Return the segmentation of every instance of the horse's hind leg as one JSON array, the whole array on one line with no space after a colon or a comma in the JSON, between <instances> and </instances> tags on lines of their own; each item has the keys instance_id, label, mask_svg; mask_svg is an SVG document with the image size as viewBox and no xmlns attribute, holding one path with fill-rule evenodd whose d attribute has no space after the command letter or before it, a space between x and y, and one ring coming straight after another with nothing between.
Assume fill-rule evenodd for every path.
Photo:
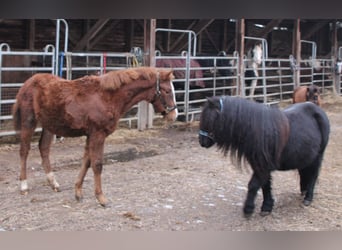
<instances>
[{"instance_id":1,"label":"horse's hind leg","mask_svg":"<svg viewBox=\"0 0 342 250\"><path fill-rule=\"evenodd\" d=\"M263 216L269 215L273 209L274 201L273 196L272 198L271 175L270 177L266 183L262 187L263 197L263 201L260 215Z\"/></svg>"},{"instance_id":2,"label":"horse's hind leg","mask_svg":"<svg viewBox=\"0 0 342 250\"><path fill-rule=\"evenodd\" d=\"M20 149L19 153L20 157L20 174L19 178L20 182L20 190L21 194L25 195L28 193L27 174L27 160L30 148L30 143L34 132L34 128L22 128L20 134Z\"/></svg>"},{"instance_id":3,"label":"horse's hind leg","mask_svg":"<svg viewBox=\"0 0 342 250\"><path fill-rule=\"evenodd\" d=\"M309 206L311 203L313 199L315 185L319 174L319 171L322 160L322 156L319 156L317 160L310 166L300 172L301 186L301 190L302 188L302 180L306 180L303 182L303 190L306 191L304 198L303 203L305 206ZM304 184L307 184L305 188Z\"/></svg>"},{"instance_id":4,"label":"horse's hind leg","mask_svg":"<svg viewBox=\"0 0 342 250\"><path fill-rule=\"evenodd\" d=\"M58 182L56 180L53 172L51 166L49 156L50 152L50 148L53 138L54 134L45 129L43 129L39 142L39 147L40 153L42 160L42 165L47 176L48 181L50 185L54 191L58 192L60 191Z\"/></svg>"}]
</instances>

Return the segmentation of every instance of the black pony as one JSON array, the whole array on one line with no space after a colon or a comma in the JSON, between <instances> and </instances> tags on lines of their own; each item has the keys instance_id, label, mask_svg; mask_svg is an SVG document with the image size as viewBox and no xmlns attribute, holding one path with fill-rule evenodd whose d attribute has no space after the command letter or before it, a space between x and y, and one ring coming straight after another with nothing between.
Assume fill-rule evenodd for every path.
<instances>
[{"instance_id":1,"label":"black pony","mask_svg":"<svg viewBox=\"0 0 342 250\"><path fill-rule=\"evenodd\" d=\"M240 166L242 159L247 160L253 170L253 174L248 186L248 193L243 209L245 216L251 215L254 210L257 191L262 187L263 201L261 209L261 215L268 215L272 210L274 203L271 191L271 172L275 170L285 170L298 169L300 177L300 189L304 197L304 205L308 206L312 202L315 184L318 177L323 155L329 139L330 125L326 114L320 107L310 102L294 104L282 111L262 104L236 97L212 97L208 99L203 109L200 120L199 142L202 147L208 148L216 143L226 156L229 152L232 159Z\"/></svg>"}]
</instances>

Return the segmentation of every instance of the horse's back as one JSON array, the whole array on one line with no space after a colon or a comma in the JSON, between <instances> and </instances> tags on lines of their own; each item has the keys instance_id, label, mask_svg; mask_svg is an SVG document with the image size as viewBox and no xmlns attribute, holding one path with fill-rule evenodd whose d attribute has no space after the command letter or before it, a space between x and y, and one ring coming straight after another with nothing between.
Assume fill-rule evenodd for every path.
<instances>
[{"instance_id":1,"label":"horse's back","mask_svg":"<svg viewBox=\"0 0 342 250\"><path fill-rule=\"evenodd\" d=\"M330 130L330 125L329 120L325 112L318 106L310 102L300 103L294 104L285 109L284 112L289 121L290 127L290 134L287 145L284 150L283 159L283 169L307 167L305 164L314 161L318 156L323 154L328 142ZM291 166L291 164L296 164L296 166Z\"/></svg>"},{"instance_id":2,"label":"horse's back","mask_svg":"<svg viewBox=\"0 0 342 250\"><path fill-rule=\"evenodd\" d=\"M306 101L306 96L307 88L304 86L300 86L296 88L295 89L293 93L292 100L293 98L293 103L307 102Z\"/></svg>"}]
</instances>

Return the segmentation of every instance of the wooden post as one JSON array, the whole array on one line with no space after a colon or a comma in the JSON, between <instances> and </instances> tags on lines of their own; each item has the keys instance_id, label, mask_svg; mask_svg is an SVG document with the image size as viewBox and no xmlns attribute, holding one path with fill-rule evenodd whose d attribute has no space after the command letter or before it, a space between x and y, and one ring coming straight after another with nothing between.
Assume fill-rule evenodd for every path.
<instances>
[{"instance_id":1,"label":"wooden post","mask_svg":"<svg viewBox=\"0 0 342 250\"><path fill-rule=\"evenodd\" d=\"M238 19L236 23L236 31L235 50L239 53L239 57L238 74L237 81L238 89L237 87L238 94L244 97L245 96L244 89L244 67L243 62L244 54L244 50L245 30L245 20L243 19Z\"/></svg>"},{"instance_id":2,"label":"wooden post","mask_svg":"<svg viewBox=\"0 0 342 250\"><path fill-rule=\"evenodd\" d=\"M301 44L300 39L301 41L300 23L300 19L296 19L294 23L293 37L292 48L292 52L297 63L297 66L300 67L301 55ZM294 73L294 87L296 87L300 86L300 70L295 69Z\"/></svg>"},{"instance_id":3,"label":"wooden post","mask_svg":"<svg viewBox=\"0 0 342 250\"><path fill-rule=\"evenodd\" d=\"M338 44L337 33L337 29L336 20L333 20L332 27L332 39L331 37L332 42L331 55L332 60L332 64L333 68L335 68L336 62L337 64L338 50ZM332 75L333 85L333 90L334 94L336 94L339 92L337 91L339 82L338 79L338 73L337 75L334 69L333 71Z\"/></svg>"},{"instance_id":4,"label":"wooden post","mask_svg":"<svg viewBox=\"0 0 342 250\"><path fill-rule=\"evenodd\" d=\"M155 35L156 23L156 19L153 19L149 20L145 19L144 22L144 62L145 66L155 66L155 59L154 61L155 53ZM144 130L148 128L152 128L153 124L153 119L154 111L152 105L145 101L143 101L138 104L138 130Z\"/></svg>"}]
</instances>

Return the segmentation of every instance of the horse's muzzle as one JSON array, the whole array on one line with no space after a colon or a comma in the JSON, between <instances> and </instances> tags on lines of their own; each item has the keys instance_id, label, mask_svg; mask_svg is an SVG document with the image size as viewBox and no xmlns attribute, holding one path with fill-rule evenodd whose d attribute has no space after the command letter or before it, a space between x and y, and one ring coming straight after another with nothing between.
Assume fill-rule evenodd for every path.
<instances>
[{"instance_id":1,"label":"horse's muzzle","mask_svg":"<svg viewBox=\"0 0 342 250\"><path fill-rule=\"evenodd\" d=\"M215 142L214 138L205 131L201 130L199 132L199 144L203 147L208 148L214 145L215 143Z\"/></svg>"},{"instance_id":2,"label":"horse's muzzle","mask_svg":"<svg viewBox=\"0 0 342 250\"><path fill-rule=\"evenodd\" d=\"M173 106L175 107L167 107L165 111L161 112L162 116L168 121L173 122L177 119L178 115L178 113L177 106Z\"/></svg>"}]
</instances>

